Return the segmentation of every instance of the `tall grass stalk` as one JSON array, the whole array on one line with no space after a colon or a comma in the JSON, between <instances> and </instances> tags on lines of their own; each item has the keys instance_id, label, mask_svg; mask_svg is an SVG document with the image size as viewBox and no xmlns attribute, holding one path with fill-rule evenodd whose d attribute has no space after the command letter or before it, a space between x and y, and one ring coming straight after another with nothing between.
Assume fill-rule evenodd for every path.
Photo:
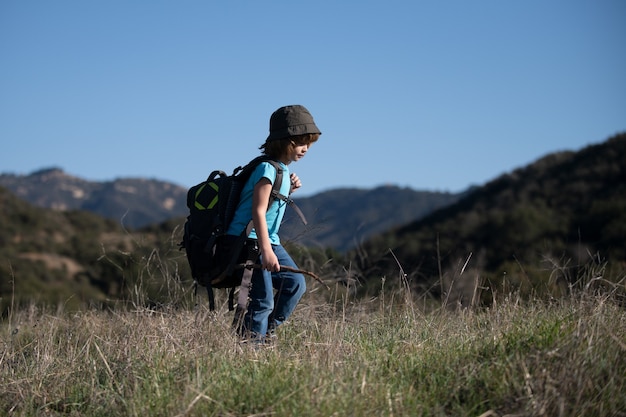
<instances>
[{"instance_id":1,"label":"tall grass stalk","mask_svg":"<svg viewBox=\"0 0 626 417\"><path fill-rule=\"evenodd\" d=\"M0 353L0 414L12 416L60 415L69 416L332 416L576 416L626 416L626 310L616 302L611 291L598 291L592 284L572 297L550 301L524 301L513 293L490 309L438 309L426 312L400 291L371 300L355 301L338 288L333 302L325 302L315 291L308 293L290 321L279 329L277 343L270 347L256 348L240 344L230 331L231 314L223 310L214 315L201 306L194 310L164 306L157 310L138 307L121 311L50 312L34 307L16 312L2 325Z\"/></svg>"}]
</instances>

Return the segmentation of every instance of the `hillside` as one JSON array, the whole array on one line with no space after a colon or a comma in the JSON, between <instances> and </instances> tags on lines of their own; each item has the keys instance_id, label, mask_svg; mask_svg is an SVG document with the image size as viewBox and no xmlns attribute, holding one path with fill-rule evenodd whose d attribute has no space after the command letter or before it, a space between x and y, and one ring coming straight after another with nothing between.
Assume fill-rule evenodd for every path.
<instances>
[{"instance_id":1,"label":"hillside","mask_svg":"<svg viewBox=\"0 0 626 417\"><path fill-rule=\"evenodd\" d=\"M79 308L88 305L104 305L128 297L128 291L147 269L146 258L156 246L156 235L130 234L116 222L85 211L55 211L35 207L19 199L6 189L0 186L0 205L3 209L0 216L0 312L3 316L10 305L19 306L34 302L38 304L64 304L68 309Z\"/></svg>"},{"instance_id":2,"label":"hillside","mask_svg":"<svg viewBox=\"0 0 626 417\"><path fill-rule=\"evenodd\" d=\"M29 181L40 184L30 189L44 188L47 183L52 191L49 197L41 196L40 204L47 205L60 201L53 196L69 192L71 196L65 206L56 205L56 210L34 206L19 198L5 188L0 187L0 255L0 311L3 315L10 305L25 305L32 301L41 304L63 304L68 308L80 308L86 305L112 305L132 296L137 286L141 287L150 303L170 300L169 294L163 294L163 273L192 284L184 252L179 251L178 244L181 240L184 217L177 217L138 229L133 229L118 220L105 218L89 211L71 209L69 202L90 188L87 182L68 176L58 169L31 175ZM324 223L330 229L318 242L338 236L334 241L348 240L355 223L344 220L349 216L356 222L368 215L375 216L370 210L377 202L371 196L386 196L378 217L392 217L396 221L367 226L365 233L374 233L387 225L395 225L405 217L408 221L433 206L455 196L435 193L423 193L390 187L382 190L359 191L351 190L321 196L321 202L326 205ZM120 181L101 188L98 192L104 196L109 192L115 198ZM302 201L301 206L310 213L319 201L315 196ZM406 208L393 217L389 212L396 204ZM322 223L315 214L308 217L313 228ZM148 190L157 186L147 180L141 190ZM333 198L346 202L348 206L332 202ZM304 236L315 236L311 229L306 229ZM423 201L423 197L434 198L434 202ZM112 208L115 203L109 202L105 205ZM295 239L301 245L305 239ZM299 233L297 225L292 229ZM127 201L121 198L112 201ZM285 237L286 245L290 239Z\"/></svg>"},{"instance_id":3,"label":"hillside","mask_svg":"<svg viewBox=\"0 0 626 417\"><path fill-rule=\"evenodd\" d=\"M413 283L436 293L441 292L440 277L445 282L457 281L463 269L480 278L481 283L490 282L500 286L504 281L518 285L533 284L547 286L565 286L575 284L580 269L589 267L590 262L598 268L611 268L616 275L622 274L626 265L626 134L619 134L603 143L590 146L577 152L561 152L545 156L534 163L497 178L451 205L409 224L379 235L364 243L362 251L368 255L360 258L363 277L397 276L400 265Z\"/></svg>"}]
</instances>

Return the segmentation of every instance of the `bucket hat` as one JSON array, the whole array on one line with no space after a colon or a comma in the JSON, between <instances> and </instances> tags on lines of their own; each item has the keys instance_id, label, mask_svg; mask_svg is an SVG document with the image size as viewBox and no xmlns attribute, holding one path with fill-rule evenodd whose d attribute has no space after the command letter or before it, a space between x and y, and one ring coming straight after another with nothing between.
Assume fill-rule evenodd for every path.
<instances>
[{"instance_id":1,"label":"bucket hat","mask_svg":"<svg viewBox=\"0 0 626 417\"><path fill-rule=\"evenodd\" d=\"M269 130L270 132L267 141L272 141L305 134L313 133L322 134L316 125L310 112L303 105L288 105L280 108L273 113L270 118Z\"/></svg>"}]
</instances>

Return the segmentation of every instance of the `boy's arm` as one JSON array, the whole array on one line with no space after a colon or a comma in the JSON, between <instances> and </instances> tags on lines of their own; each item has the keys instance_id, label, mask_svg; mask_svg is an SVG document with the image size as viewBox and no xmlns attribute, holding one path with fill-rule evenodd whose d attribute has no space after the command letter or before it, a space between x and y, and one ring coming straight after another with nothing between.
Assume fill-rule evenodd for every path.
<instances>
[{"instance_id":1,"label":"boy's arm","mask_svg":"<svg viewBox=\"0 0 626 417\"><path fill-rule=\"evenodd\" d=\"M266 214L272 189L272 185L269 179L265 178L261 178L255 185L253 195L252 216L253 222L259 245L262 257L262 265L264 269L275 272L280 271L280 266L277 258L272 249L266 219Z\"/></svg>"}]
</instances>

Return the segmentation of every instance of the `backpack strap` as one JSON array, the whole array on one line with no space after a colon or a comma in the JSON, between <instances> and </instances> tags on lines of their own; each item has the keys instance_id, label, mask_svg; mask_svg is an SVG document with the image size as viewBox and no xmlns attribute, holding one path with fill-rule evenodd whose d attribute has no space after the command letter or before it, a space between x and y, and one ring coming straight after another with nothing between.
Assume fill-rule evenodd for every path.
<instances>
[{"instance_id":1,"label":"backpack strap","mask_svg":"<svg viewBox=\"0 0 626 417\"><path fill-rule=\"evenodd\" d=\"M241 332L244 317L246 312L254 264L257 259L250 259L250 255L245 263L243 275L238 294L236 309L233 304L234 290L229 293L229 310L235 309L235 312L232 325L235 330L239 333ZM284 171L279 163L266 157L261 156L250 162L248 166L254 164L255 168L260 162L268 162L272 164L276 170L276 177L274 181L267 209L269 209L274 200L279 200L283 201L294 209L305 225L309 223L300 209L291 198L280 193L280 189L282 185ZM253 229L253 221L250 220L241 236L247 237Z\"/></svg>"},{"instance_id":2,"label":"backpack strap","mask_svg":"<svg viewBox=\"0 0 626 417\"><path fill-rule=\"evenodd\" d=\"M252 284L251 282L253 271L254 260L246 260L243 273L242 280L239 291L232 326L235 331L240 335L242 329L244 317L247 310L249 292Z\"/></svg>"},{"instance_id":3,"label":"backpack strap","mask_svg":"<svg viewBox=\"0 0 626 417\"><path fill-rule=\"evenodd\" d=\"M308 223L303 213L299 207L295 204L294 200L289 197L282 194L279 191L282 184L283 174L283 170L277 162L272 160L268 160L275 168L277 172L276 178L274 184L271 194L274 200L275 199L283 201L294 209L300 218L304 225L307 225ZM278 184L278 186L275 185ZM268 207L269 210L269 204Z\"/></svg>"},{"instance_id":4,"label":"backpack strap","mask_svg":"<svg viewBox=\"0 0 626 417\"><path fill-rule=\"evenodd\" d=\"M283 177L283 170L278 162L265 156L259 156L251 161L244 167L239 167L235 170L234 174L245 169L252 169L262 162L269 162L276 170L276 177L274 181L271 193L271 197L268 203L268 210L274 200L280 200L285 202L289 206L293 208L305 226L309 223L301 210L291 198L280 193ZM251 219L246 228L246 237L251 232L253 227Z\"/></svg>"},{"instance_id":5,"label":"backpack strap","mask_svg":"<svg viewBox=\"0 0 626 417\"><path fill-rule=\"evenodd\" d=\"M272 194L275 199L278 199L283 201L289 206L297 213L304 225L307 225L308 223L302 211L301 210L294 201L294 200L287 196L285 196L279 193L274 194L276 195Z\"/></svg>"},{"instance_id":6,"label":"backpack strap","mask_svg":"<svg viewBox=\"0 0 626 417\"><path fill-rule=\"evenodd\" d=\"M256 259L251 259L249 255L246 260L242 280L239 291L233 325L237 330L241 325L246 309L251 282L252 273L253 271L252 266L256 261ZM268 210L274 199L281 195L279 191L282 184L283 171L279 164L272 160L268 160L276 169L277 173L275 181L274 181L270 198L268 202ZM240 237L245 239L249 235L253 228L253 220L250 220L245 230ZM234 290L229 295L229 310L233 310L234 306L233 300L234 296ZM229 273L232 273L236 263L236 257L234 257L229 264Z\"/></svg>"},{"instance_id":7,"label":"backpack strap","mask_svg":"<svg viewBox=\"0 0 626 417\"><path fill-rule=\"evenodd\" d=\"M253 266L257 259L251 259L250 252L248 258L246 259L242 278L237 299L236 309L233 302L234 294L233 290L229 295L229 310L235 309L232 326L238 334L240 333L243 325L243 321L247 308L249 293L251 286L251 281L253 273ZM270 163L276 168L276 177L273 184L271 194L268 203L268 211L274 199L282 199L283 195L279 192L282 184L283 176L283 170L277 162L269 159L262 159L261 162L265 161ZM242 236L248 237L253 228L253 220L250 220ZM234 267L233 263L230 264Z\"/></svg>"}]
</instances>

